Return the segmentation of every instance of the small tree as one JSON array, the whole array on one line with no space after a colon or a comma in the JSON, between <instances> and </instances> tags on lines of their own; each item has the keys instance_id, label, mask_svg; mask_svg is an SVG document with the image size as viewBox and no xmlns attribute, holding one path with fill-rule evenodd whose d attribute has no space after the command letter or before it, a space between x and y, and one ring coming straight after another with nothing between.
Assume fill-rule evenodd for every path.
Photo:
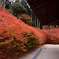
<instances>
[{"instance_id":1,"label":"small tree","mask_svg":"<svg viewBox=\"0 0 59 59\"><path fill-rule=\"evenodd\" d=\"M21 20L27 24L31 26L32 26L33 22L31 17L30 16L25 14L21 14L20 17Z\"/></svg>"},{"instance_id":2,"label":"small tree","mask_svg":"<svg viewBox=\"0 0 59 59\"><path fill-rule=\"evenodd\" d=\"M23 7L21 3L13 3L10 8L11 9L13 10L13 14L16 16L22 13L28 14L27 13L27 12L25 8Z\"/></svg>"}]
</instances>

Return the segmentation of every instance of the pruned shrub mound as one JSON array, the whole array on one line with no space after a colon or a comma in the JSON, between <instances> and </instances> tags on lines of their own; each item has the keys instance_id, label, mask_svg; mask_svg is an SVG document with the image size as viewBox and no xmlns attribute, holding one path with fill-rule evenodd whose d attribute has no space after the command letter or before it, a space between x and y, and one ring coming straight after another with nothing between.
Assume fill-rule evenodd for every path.
<instances>
[{"instance_id":1,"label":"pruned shrub mound","mask_svg":"<svg viewBox=\"0 0 59 59\"><path fill-rule=\"evenodd\" d=\"M46 43L55 44L59 44L59 29L52 29L48 30L45 30L47 35L46 36Z\"/></svg>"},{"instance_id":2,"label":"pruned shrub mound","mask_svg":"<svg viewBox=\"0 0 59 59\"><path fill-rule=\"evenodd\" d=\"M33 23L32 19L29 15L25 14L21 14L20 17L21 20L25 23L31 26L33 25Z\"/></svg>"}]
</instances>

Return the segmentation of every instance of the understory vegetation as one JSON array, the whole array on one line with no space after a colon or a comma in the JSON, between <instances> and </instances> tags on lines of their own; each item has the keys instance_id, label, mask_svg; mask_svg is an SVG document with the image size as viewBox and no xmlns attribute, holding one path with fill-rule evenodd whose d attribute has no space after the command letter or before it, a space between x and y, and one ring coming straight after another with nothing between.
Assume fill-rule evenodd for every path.
<instances>
[{"instance_id":1,"label":"understory vegetation","mask_svg":"<svg viewBox=\"0 0 59 59\"><path fill-rule=\"evenodd\" d=\"M41 46L39 45L47 43L54 44L59 44L59 29L52 29L52 31L50 30L42 30L38 28L35 28L26 24L19 19L18 19L10 13L9 12L9 11L4 8L0 11L0 59L4 59L8 54L15 56L16 55L17 56L23 52L29 51L27 50L29 49L37 46Z\"/></svg>"},{"instance_id":2,"label":"understory vegetation","mask_svg":"<svg viewBox=\"0 0 59 59\"><path fill-rule=\"evenodd\" d=\"M25 23L31 26L33 25L33 23L32 19L29 15L25 14L21 14L20 17L21 20Z\"/></svg>"}]
</instances>

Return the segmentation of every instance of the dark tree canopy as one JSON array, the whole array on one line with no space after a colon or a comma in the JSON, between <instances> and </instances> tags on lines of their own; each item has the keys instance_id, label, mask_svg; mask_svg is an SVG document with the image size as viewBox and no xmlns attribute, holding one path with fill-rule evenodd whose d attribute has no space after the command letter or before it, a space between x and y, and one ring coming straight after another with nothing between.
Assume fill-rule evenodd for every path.
<instances>
[{"instance_id":1,"label":"dark tree canopy","mask_svg":"<svg viewBox=\"0 0 59 59\"><path fill-rule=\"evenodd\" d=\"M11 9L13 10L13 13L16 17L19 13L20 14L24 13L27 14L27 12L25 8L23 7L21 3L13 3L10 8Z\"/></svg>"}]
</instances>

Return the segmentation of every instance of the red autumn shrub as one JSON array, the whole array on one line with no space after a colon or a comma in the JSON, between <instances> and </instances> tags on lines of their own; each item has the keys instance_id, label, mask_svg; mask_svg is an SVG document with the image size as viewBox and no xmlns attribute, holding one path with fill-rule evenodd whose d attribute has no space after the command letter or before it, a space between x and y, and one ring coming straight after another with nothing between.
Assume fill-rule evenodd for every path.
<instances>
[{"instance_id":1,"label":"red autumn shrub","mask_svg":"<svg viewBox=\"0 0 59 59\"><path fill-rule=\"evenodd\" d=\"M46 37L46 43L57 44L59 44L59 29L52 29L48 30L44 30L47 31L48 35Z\"/></svg>"}]
</instances>

